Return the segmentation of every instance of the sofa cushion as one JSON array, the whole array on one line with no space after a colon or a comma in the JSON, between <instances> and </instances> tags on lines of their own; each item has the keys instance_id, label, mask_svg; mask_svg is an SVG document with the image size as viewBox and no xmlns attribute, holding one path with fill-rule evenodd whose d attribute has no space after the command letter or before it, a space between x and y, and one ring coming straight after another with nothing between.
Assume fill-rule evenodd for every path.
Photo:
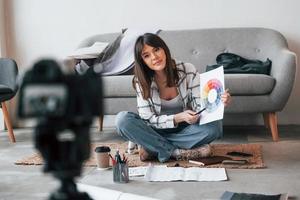
<instances>
[{"instance_id":1,"label":"sofa cushion","mask_svg":"<svg viewBox=\"0 0 300 200\"><path fill-rule=\"evenodd\" d=\"M269 94L272 90L275 84L275 79L270 76L261 74L225 74L225 87L229 89L231 95L241 96L250 95L260 95ZM135 97L136 94L132 86L132 81L133 75L125 75L123 76L107 76L103 77L104 93L104 97Z\"/></svg>"},{"instance_id":2,"label":"sofa cushion","mask_svg":"<svg viewBox=\"0 0 300 200\"><path fill-rule=\"evenodd\" d=\"M132 83L133 75L125 75L121 76L104 76L102 80L103 84L103 89L104 89L103 93L104 97L132 97L136 96L136 94L132 86Z\"/></svg>"},{"instance_id":3,"label":"sofa cushion","mask_svg":"<svg viewBox=\"0 0 300 200\"><path fill-rule=\"evenodd\" d=\"M231 94L236 96L257 95L263 95L271 93L275 85L275 79L272 77L267 75L261 74L225 74L225 87L228 88Z\"/></svg>"},{"instance_id":4,"label":"sofa cushion","mask_svg":"<svg viewBox=\"0 0 300 200\"><path fill-rule=\"evenodd\" d=\"M128 111L137 113L137 102L136 98L130 97L117 97L119 98L107 97L109 98L104 98L103 105L104 105L103 112L104 110L104 114L115 115L121 111Z\"/></svg>"}]
</instances>

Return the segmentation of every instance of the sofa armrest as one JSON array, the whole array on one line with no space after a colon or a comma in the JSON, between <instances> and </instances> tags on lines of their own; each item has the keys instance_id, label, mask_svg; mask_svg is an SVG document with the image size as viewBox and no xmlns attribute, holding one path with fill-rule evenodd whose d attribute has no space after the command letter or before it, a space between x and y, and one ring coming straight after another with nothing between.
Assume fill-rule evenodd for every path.
<instances>
[{"instance_id":1,"label":"sofa armrest","mask_svg":"<svg viewBox=\"0 0 300 200\"><path fill-rule=\"evenodd\" d=\"M286 49L281 49L272 61L271 76L275 78L276 82L273 90L270 96L272 104L274 104L275 111L279 111L282 110L286 103L289 97L293 87L295 78L296 70L296 54L288 49L284 48Z\"/></svg>"}]
</instances>

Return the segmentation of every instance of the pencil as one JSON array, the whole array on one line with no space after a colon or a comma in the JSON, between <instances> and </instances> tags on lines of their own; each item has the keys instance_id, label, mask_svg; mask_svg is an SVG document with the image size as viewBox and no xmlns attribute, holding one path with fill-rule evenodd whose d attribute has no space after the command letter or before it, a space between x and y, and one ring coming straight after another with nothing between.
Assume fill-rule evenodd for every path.
<instances>
[{"instance_id":1,"label":"pencil","mask_svg":"<svg viewBox=\"0 0 300 200\"><path fill-rule=\"evenodd\" d=\"M109 156L111 158L113 166L117 165L116 164L116 161L111 155L110 153Z\"/></svg>"},{"instance_id":2,"label":"pencil","mask_svg":"<svg viewBox=\"0 0 300 200\"><path fill-rule=\"evenodd\" d=\"M202 109L193 115L197 115L201 113L205 110L207 109L205 108Z\"/></svg>"},{"instance_id":3,"label":"pencil","mask_svg":"<svg viewBox=\"0 0 300 200\"><path fill-rule=\"evenodd\" d=\"M196 164L201 166L205 166L205 164L204 163L199 161L189 160L189 163Z\"/></svg>"}]
</instances>

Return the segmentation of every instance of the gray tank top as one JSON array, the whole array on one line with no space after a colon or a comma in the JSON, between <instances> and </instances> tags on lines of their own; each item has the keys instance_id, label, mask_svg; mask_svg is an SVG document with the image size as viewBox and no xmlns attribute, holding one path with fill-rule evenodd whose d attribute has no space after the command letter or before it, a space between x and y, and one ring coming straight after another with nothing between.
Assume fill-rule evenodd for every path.
<instances>
[{"instance_id":1,"label":"gray tank top","mask_svg":"<svg viewBox=\"0 0 300 200\"><path fill-rule=\"evenodd\" d=\"M170 100L167 100L161 99L161 115L170 115L179 113L183 111L183 104L181 99L179 95L179 93L176 97Z\"/></svg>"}]
</instances>

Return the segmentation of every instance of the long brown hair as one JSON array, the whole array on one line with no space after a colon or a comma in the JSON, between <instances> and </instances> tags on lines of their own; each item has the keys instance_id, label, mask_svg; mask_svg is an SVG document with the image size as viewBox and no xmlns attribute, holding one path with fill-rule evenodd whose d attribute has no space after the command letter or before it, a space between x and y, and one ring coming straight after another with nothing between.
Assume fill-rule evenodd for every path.
<instances>
[{"instance_id":1,"label":"long brown hair","mask_svg":"<svg viewBox=\"0 0 300 200\"><path fill-rule=\"evenodd\" d=\"M166 67L164 68L167 78L167 87L173 87L177 85L179 78L175 62L171 57L170 51L168 47L164 41L158 36L154 34L150 33L146 33L138 37L135 44L134 52L135 62L134 71L133 86L136 90L136 83L138 83L141 89L143 98L146 99L150 98L150 91L151 83L153 79L155 72L147 66L143 60L142 55L142 51L145 44L155 48L162 48L166 55Z\"/></svg>"}]
</instances>

